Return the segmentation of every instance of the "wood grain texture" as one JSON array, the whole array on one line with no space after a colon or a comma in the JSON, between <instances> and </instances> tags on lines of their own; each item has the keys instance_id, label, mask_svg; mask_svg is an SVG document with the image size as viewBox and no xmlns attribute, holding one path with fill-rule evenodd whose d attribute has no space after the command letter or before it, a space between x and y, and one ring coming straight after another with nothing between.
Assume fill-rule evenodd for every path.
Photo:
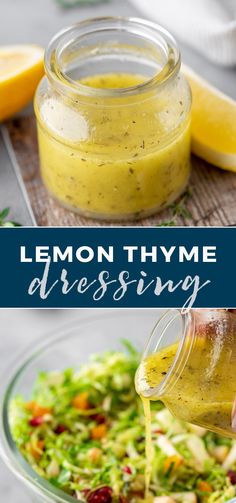
<instances>
[{"instance_id":1,"label":"wood grain texture","mask_svg":"<svg viewBox=\"0 0 236 503\"><path fill-rule=\"evenodd\" d=\"M224 171L216 168L195 157L192 160L193 169L190 182L191 196L184 202L184 206L192 216L188 217L180 215L173 217L173 210L167 209L153 217L144 219L137 222L116 223L98 222L80 216L61 207L47 192L40 178L35 119L31 116L10 121L7 125L12 143L29 197L34 215L39 226L113 226L120 225L155 226L174 219L176 225L187 226L229 226L236 225L236 174Z\"/></svg>"}]
</instances>

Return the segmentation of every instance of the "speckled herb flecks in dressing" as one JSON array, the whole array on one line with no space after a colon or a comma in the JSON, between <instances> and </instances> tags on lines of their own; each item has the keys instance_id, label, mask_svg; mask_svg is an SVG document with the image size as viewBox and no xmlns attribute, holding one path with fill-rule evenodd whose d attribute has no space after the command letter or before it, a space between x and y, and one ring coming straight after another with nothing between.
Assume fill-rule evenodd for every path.
<instances>
[{"instance_id":1,"label":"speckled herb flecks in dressing","mask_svg":"<svg viewBox=\"0 0 236 503\"><path fill-rule=\"evenodd\" d=\"M76 100L70 105L66 102L52 96L44 102L40 111L36 112L39 118L39 142L42 176L50 192L65 205L90 213L105 215L138 217L156 208L160 209L173 200L181 193L187 183L190 170L190 135L189 120L181 121L183 101L173 104L173 110L167 110L160 113L160 103L153 99L134 104L128 96L117 107L117 98L110 99L109 106L105 106L105 99L84 104ZM145 77L129 74L107 74L94 76L81 80L82 84L95 88L125 88L134 86L143 82ZM166 140L166 133L171 120L179 122L179 126L173 137Z\"/></svg>"}]
</instances>

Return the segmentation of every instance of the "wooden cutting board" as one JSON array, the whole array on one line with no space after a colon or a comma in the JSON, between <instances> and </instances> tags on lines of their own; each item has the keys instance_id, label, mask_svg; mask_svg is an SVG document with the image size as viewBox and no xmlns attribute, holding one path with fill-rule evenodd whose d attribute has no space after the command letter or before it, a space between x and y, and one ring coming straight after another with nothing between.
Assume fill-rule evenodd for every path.
<instances>
[{"instance_id":1,"label":"wooden cutting board","mask_svg":"<svg viewBox=\"0 0 236 503\"><path fill-rule=\"evenodd\" d=\"M138 222L115 223L100 222L82 217L61 207L47 192L40 178L35 119L33 115L26 117L15 119L7 123L7 127L13 147L36 221L39 226L113 226L117 225L156 226L173 220L176 225L187 226L231 226L236 225L236 174L224 171L216 168L195 157L192 160L193 169L190 184L190 191L191 195L185 198L177 209L177 215L173 217L173 209L167 209L153 217L144 219Z\"/></svg>"}]
</instances>

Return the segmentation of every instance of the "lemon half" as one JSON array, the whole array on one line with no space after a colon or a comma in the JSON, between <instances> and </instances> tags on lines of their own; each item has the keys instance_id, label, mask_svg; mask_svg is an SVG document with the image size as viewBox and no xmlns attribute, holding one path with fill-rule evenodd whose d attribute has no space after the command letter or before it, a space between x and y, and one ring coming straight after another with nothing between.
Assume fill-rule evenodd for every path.
<instances>
[{"instance_id":1,"label":"lemon half","mask_svg":"<svg viewBox=\"0 0 236 503\"><path fill-rule=\"evenodd\" d=\"M193 153L210 163L220 168L236 172L236 102L221 92L198 75L188 67L183 65L182 69L184 74L189 82L192 92L193 99L192 114L192 149Z\"/></svg>"},{"instance_id":2,"label":"lemon half","mask_svg":"<svg viewBox=\"0 0 236 503\"><path fill-rule=\"evenodd\" d=\"M20 110L32 100L34 93L39 82L44 73L43 56L44 58L44 50L40 47L33 45L16 45L12 46L0 46L0 122L10 117Z\"/></svg>"}]
</instances>

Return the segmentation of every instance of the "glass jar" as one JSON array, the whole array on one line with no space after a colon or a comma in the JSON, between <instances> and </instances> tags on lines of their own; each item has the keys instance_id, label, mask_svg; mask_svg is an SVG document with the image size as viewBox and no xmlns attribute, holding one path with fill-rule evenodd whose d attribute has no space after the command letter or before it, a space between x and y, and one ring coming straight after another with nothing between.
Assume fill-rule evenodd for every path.
<instances>
[{"instance_id":1,"label":"glass jar","mask_svg":"<svg viewBox=\"0 0 236 503\"><path fill-rule=\"evenodd\" d=\"M193 423L229 437L236 437L236 382L235 378L236 358L236 310L213 309L203 310L193 310L184 314L177 310L168 310L154 328L136 376L136 387L141 396L154 400L161 400L169 409L173 415L188 422Z\"/></svg>"},{"instance_id":2,"label":"glass jar","mask_svg":"<svg viewBox=\"0 0 236 503\"><path fill-rule=\"evenodd\" d=\"M158 25L141 19L123 18L99 18L81 22L61 32L53 38L46 51L45 60L46 75L39 85L35 99L35 111L37 116L39 149L42 178L50 193L64 206L85 216L98 219L117 220L136 219L150 215L174 201L184 190L188 182L190 171L190 120L191 96L189 87L185 79L180 73L180 54L175 41L169 33Z\"/></svg>"}]
</instances>

